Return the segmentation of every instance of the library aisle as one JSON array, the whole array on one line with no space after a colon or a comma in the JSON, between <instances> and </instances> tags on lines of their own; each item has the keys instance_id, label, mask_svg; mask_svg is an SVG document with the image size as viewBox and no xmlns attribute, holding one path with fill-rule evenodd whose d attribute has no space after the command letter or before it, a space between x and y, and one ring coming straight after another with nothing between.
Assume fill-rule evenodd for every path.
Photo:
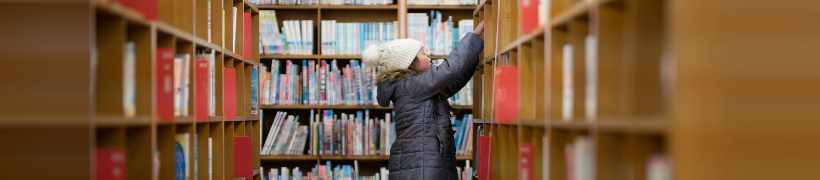
<instances>
[{"instance_id":1,"label":"library aisle","mask_svg":"<svg viewBox=\"0 0 820 180\"><path fill-rule=\"evenodd\" d=\"M820 179L820 146L811 139L820 139L820 116L813 107L820 107L820 70L820 62L811 47L820 47L819 2L803 0L784 2L751 0L255 0L42 0L0 2L0 16L5 27L0 29L0 56L2 60L0 99L0 179L189 180L263 180L340 179L389 180L391 147L396 140L398 118L392 107L377 104L377 80L385 68L362 61L363 50L396 39L410 38L420 41L427 50L434 66L448 63L448 56L462 38L483 22L483 48L474 77L460 91L449 97L456 180L520 179L525 180L695 180Z\"/></svg>"}]
</instances>

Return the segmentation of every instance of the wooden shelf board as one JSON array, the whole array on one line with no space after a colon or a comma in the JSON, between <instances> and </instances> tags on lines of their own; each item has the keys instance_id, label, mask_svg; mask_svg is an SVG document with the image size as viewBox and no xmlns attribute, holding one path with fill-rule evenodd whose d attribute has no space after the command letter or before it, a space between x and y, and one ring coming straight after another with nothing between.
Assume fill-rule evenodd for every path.
<instances>
[{"instance_id":1,"label":"wooden shelf board","mask_svg":"<svg viewBox=\"0 0 820 180\"><path fill-rule=\"evenodd\" d=\"M603 132L621 132L626 133L649 134L658 134L662 135L667 134L670 125L669 120L659 119L654 120L605 120L596 122L596 130Z\"/></svg>"},{"instance_id":2,"label":"wooden shelf board","mask_svg":"<svg viewBox=\"0 0 820 180\"><path fill-rule=\"evenodd\" d=\"M141 126L151 126L151 118L147 117L139 117L141 116L133 117L127 117L111 115L96 115L94 118L94 127L118 127Z\"/></svg>"},{"instance_id":3,"label":"wooden shelf board","mask_svg":"<svg viewBox=\"0 0 820 180\"><path fill-rule=\"evenodd\" d=\"M589 13L590 9L600 1L594 0L589 1L581 1L573 5L569 8L563 12L562 12L553 18L550 19L550 27L556 27L564 25L568 23L574 19L582 16Z\"/></svg>"},{"instance_id":4,"label":"wooden shelf board","mask_svg":"<svg viewBox=\"0 0 820 180\"><path fill-rule=\"evenodd\" d=\"M259 109L277 109L281 110L314 109L347 109L351 110L360 109L371 109L388 110L392 110L392 107L384 107L376 105L261 105ZM467 110L472 110L472 106L457 105L453 105L452 108L454 110L466 111Z\"/></svg>"},{"instance_id":5,"label":"wooden shelf board","mask_svg":"<svg viewBox=\"0 0 820 180\"><path fill-rule=\"evenodd\" d=\"M269 4L264 5L257 5L258 9L263 10L314 10L312 9L319 10L323 9L334 10L397 10L399 6L395 5L281 5L275 4L273 5Z\"/></svg>"},{"instance_id":6,"label":"wooden shelf board","mask_svg":"<svg viewBox=\"0 0 820 180\"><path fill-rule=\"evenodd\" d=\"M257 63L253 62L246 58L227 49L221 49L224 51L220 51L225 55L231 57L231 58L239 60L247 64L249 64L253 65Z\"/></svg>"},{"instance_id":7,"label":"wooden shelf board","mask_svg":"<svg viewBox=\"0 0 820 180\"><path fill-rule=\"evenodd\" d=\"M146 26L150 26L152 23L139 13L135 11L123 6L118 3L112 2L96 2L95 5L97 9L105 11L111 14L117 15L122 17L128 21L134 23Z\"/></svg>"},{"instance_id":8,"label":"wooden shelf board","mask_svg":"<svg viewBox=\"0 0 820 180\"><path fill-rule=\"evenodd\" d=\"M388 161L390 156L384 155L330 155L324 156L326 155L259 155L261 161L315 161L334 160L338 161L341 160L345 161L349 160L366 161ZM472 160L472 155L457 155L457 160L461 161L468 160Z\"/></svg>"},{"instance_id":9,"label":"wooden shelf board","mask_svg":"<svg viewBox=\"0 0 820 180\"><path fill-rule=\"evenodd\" d=\"M376 105L264 105L259 107L261 108L259 109L378 109L389 110L393 108L391 107L383 107Z\"/></svg>"},{"instance_id":10,"label":"wooden shelf board","mask_svg":"<svg viewBox=\"0 0 820 180\"><path fill-rule=\"evenodd\" d=\"M551 128L567 130L592 130L594 126L592 122L587 122L582 120L578 120L564 121L559 120L557 121L549 122L548 125Z\"/></svg>"},{"instance_id":11,"label":"wooden shelf board","mask_svg":"<svg viewBox=\"0 0 820 180\"><path fill-rule=\"evenodd\" d=\"M244 1L245 6L249 7L252 11L253 12L257 13L259 12L259 8L257 6L253 4L248 1Z\"/></svg>"},{"instance_id":12,"label":"wooden shelf board","mask_svg":"<svg viewBox=\"0 0 820 180\"><path fill-rule=\"evenodd\" d=\"M408 4L407 9L412 10L473 10L477 8L477 6L475 5L409 5Z\"/></svg>"},{"instance_id":13,"label":"wooden shelf board","mask_svg":"<svg viewBox=\"0 0 820 180\"><path fill-rule=\"evenodd\" d=\"M478 4L473 12L473 16L475 17L478 16L478 13L481 12L486 5L487 4L491 4L492 2L488 0L481 0L479 4Z\"/></svg>"},{"instance_id":14,"label":"wooden shelf board","mask_svg":"<svg viewBox=\"0 0 820 180\"><path fill-rule=\"evenodd\" d=\"M221 52L223 51L222 48L217 45L210 42L207 42L207 40L199 40L195 43L197 47L202 47L210 49L216 51Z\"/></svg>"},{"instance_id":15,"label":"wooden shelf board","mask_svg":"<svg viewBox=\"0 0 820 180\"><path fill-rule=\"evenodd\" d=\"M512 50L517 48L523 44L531 41L535 39L536 38L543 37L545 31L543 27L539 26L532 32L529 33L519 37L519 38L512 42L500 52L501 54L506 53Z\"/></svg>"},{"instance_id":16,"label":"wooden shelf board","mask_svg":"<svg viewBox=\"0 0 820 180\"><path fill-rule=\"evenodd\" d=\"M154 21L153 24L157 31L163 32L163 33L171 35L175 37L179 40L180 39L193 43L198 41L198 38L191 34L183 31L171 25L164 22L158 21Z\"/></svg>"},{"instance_id":17,"label":"wooden shelf board","mask_svg":"<svg viewBox=\"0 0 820 180\"><path fill-rule=\"evenodd\" d=\"M191 116L187 117L176 117L172 120L174 121L167 122L169 121L162 121L156 120L157 125L188 125L188 124L192 125L194 122L193 117Z\"/></svg>"}]
</instances>

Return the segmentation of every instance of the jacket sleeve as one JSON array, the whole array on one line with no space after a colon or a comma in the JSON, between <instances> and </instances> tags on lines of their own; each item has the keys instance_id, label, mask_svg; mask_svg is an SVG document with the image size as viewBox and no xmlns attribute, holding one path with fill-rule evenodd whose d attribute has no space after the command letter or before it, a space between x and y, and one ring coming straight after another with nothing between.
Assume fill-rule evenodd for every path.
<instances>
[{"instance_id":1,"label":"jacket sleeve","mask_svg":"<svg viewBox=\"0 0 820 180\"><path fill-rule=\"evenodd\" d=\"M444 93L449 97L466 84L471 78L479 61L479 56L483 49L483 40L476 34L470 33L462 39L460 43L449 55L447 60L440 65L433 68L417 76L410 78L410 88L415 96L420 99L426 99L440 93Z\"/></svg>"}]
</instances>

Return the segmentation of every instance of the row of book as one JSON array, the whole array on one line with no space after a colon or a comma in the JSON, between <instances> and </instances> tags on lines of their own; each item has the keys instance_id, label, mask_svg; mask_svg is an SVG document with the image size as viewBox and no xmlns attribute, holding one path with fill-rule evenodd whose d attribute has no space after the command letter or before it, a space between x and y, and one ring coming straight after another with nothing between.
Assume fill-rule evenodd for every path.
<instances>
[{"instance_id":1,"label":"row of book","mask_svg":"<svg viewBox=\"0 0 820 180\"><path fill-rule=\"evenodd\" d=\"M477 4L477 0L407 0L407 4L412 5L475 5Z\"/></svg>"},{"instance_id":2,"label":"row of book","mask_svg":"<svg viewBox=\"0 0 820 180\"><path fill-rule=\"evenodd\" d=\"M472 104L473 84L471 79L464 87L451 97L447 100L452 104L450 105L454 105L471 106ZM438 66L446 61L445 59L435 59L431 61L434 66Z\"/></svg>"},{"instance_id":3,"label":"row of book","mask_svg":"<svg viewBox=\"0 0 820 180\"><path fill-rule=\"evenodd\" d=\"M368 65L357 60L350 60L346 66L340 66L338 60L302 60L301 66L291 60L281 61L272 59L270 71L265 66L260 73L261 89L261 104L308 104L337 105L344 104L353 105L376 104L376 92L375 81L378 69Z\"/></svg>"},{"instance_id":4,"label":"row of book","mask_svg":"<svg viewBox=\"0 0 820 180\"><path fill-rule=\"evenodd\" d=\"M321 50L322 54L359 54L367 47L379 44L398 38L397 21L387 22L350 23L337 22L336 20L321 20Z\"/></svg>"},{"instance_id":5,"label":"row of book","mask_svg":"<svg viewBox=\"0 0 820 180\"><path fill-rule=\"evenodd\" d=\"M267 54L313 54L314 31L313 20L283 20L282 25L280 30L279 22L275 10L264 10L260 12L260 40L262 53Z\"/></svg>"},{"instance_id":6,"label":"row of book","mask_svg":"<svg viewBox=\"0 0 820 180\"><path fill-rule=\"evenodd\" d=\"M328 109L317 113L311 109L307 125L300 125L300 117L295 115L289 115L285 112L277 112L265 138L265 142L260 153L264 155L301 155L305 154L318 155L389 155L390 146L395 140L395 126L391 119L391 114L387 113L383 119L370 116L369 111L359 111L353 114L338 113Z\"/></svg>"},{"instance_id":7,"label":"row of book","mask_svg":"<svg viewBox=\"0 0 820 180\"><path fill-rule=\"evenodd\" d=\"M334 166L330 161L326 161L324 165L320 164L315 165L310 171L304 172L298 167L291 168L287 167L271 168L266 171L261 166L260 168L263 173L262 178L264 180L317 180L321 179L328 180L346 180L350 179L361 180L389 180L389 170L385 167L379 168L377 172L370 176L362 175L359 170L358 161L353 161L353 165L346 164L336 165ZM467 161L465 167L456 167L459 180L472 180L474 174L469 161Z\"/></svg>"},{"instance_id":8,"label":"row of book","mask_svg":"<svg viewBox=\"0 0 820 180\"><path fill-rule=\"evenodd\" d=\"M408 25L408 37L423 42L432 55L447 55L451 50L457 46L461 38L468 33L472 32L474 23L472 19L464 19L454 22L453 17L449 16L445 18L440 11L431 11L428 16L428 13L408 13L407 19Z\"/></svg>"},{"instance_id":9,"label":"row of book","mask_svg":"<svg viewBox=\"0 0 820 180\"><path fill-rule=\"evenodd\" d=\"M258 4L269 4L292 5L315 5L319 4L336 5L385 5L394 4L394 0L251 0L251 3Z\"/></svg>"},{"instance_id":10,"label":"row of book","mask_svg":"<svg viewBox=\"0 0 820 180\"><path fill-rule=\"evenodd\" d=\"M456 149L456 154L461 155L468 155L472 154L473 146L473 132L474 132L472 116L471 114L467 113L460 119L455 116L451 118L451 122L452 126L455 131L454 138L454 142Z\"/></svg>"},{"instance_id":11,"label":"row of book","mask_svg":"<svg viewBox=\"0 0 820 180\"><path fill-rule=\"evenodd\" d=\"M207 149L206 154L199 154L200 151L196 135L192 135L189 133L180 133L175 135L175 140L173 156L174 158L174 176L176 180L209 179L213 179L214 161L213 163L214 146L212 137L207 137ZM95 162L95 171L96 179L101 180L122 180L127 179L127 155L124 148L116 147L96 147L94 156ZM246 136L235 136L233 139L233 145L234 172L233 177L251 179L253 176L253 149L250 137ZM158 179L160 167L159 160L160 155L156 149L153 158L152 168L154 173L151 175L154 179ZM206 167L200 167L201 163L194 163L201 156L207 156L207 160ZM200 171L207 171L208 178L199 178Z\"/></svg>"}]
</instances>

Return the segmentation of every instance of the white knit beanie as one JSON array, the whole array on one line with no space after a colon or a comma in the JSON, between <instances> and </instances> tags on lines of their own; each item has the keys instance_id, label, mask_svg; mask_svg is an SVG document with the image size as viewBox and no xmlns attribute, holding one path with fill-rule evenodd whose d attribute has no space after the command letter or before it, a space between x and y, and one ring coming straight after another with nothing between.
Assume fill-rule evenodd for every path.
<instances>
[{"instance_id":1,"label":"white knit beanie","mask_svg":"<svg viewBox=\"0 0 820 180\"><path fill-rule=\"evenodd\" d=\"M417 54L422 49L422 42L412 39L397 39L378 45L369 47L361 54L364 62L377 65L382 67L384 71L388 71L400 69L407 69L411 65Z\"/></svg>"}]
</instances>

